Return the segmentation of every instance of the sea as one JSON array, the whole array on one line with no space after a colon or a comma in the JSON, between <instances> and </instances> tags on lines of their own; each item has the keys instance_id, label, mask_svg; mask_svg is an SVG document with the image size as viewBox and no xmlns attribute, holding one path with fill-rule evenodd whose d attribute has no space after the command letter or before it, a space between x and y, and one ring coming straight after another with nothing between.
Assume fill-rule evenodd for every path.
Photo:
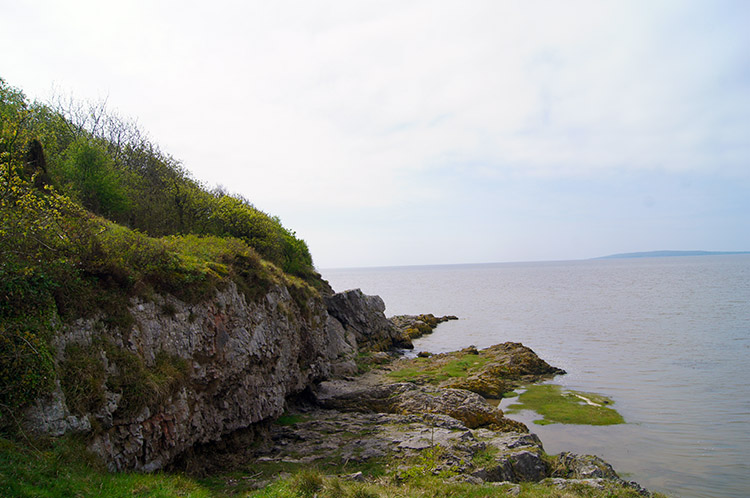
<instances>
[{"instance_id":1,"label":"sea","mask_svg":"<svg viewBox=\"0 0 750 498\"><path fill-rule=\"evenodd\" d=\"M549 363L568 372L550 381L566 388L607 395L627 423L613 426L535 425L536 414L525 412L511 416L525 422L542 440L547 453L571 452L598 455L613 465L623 478L635 481L652 490L680 497L750 497L750 255L723 255L565 261L322 270L323 275L336 291L357 288L385 299L387 315L428 313L459 316L459 320L443 323L431 334L415 341L415 351L446 352L472 345L481 348L508 341L522 342Z\"/></svg>"}]
</instances>

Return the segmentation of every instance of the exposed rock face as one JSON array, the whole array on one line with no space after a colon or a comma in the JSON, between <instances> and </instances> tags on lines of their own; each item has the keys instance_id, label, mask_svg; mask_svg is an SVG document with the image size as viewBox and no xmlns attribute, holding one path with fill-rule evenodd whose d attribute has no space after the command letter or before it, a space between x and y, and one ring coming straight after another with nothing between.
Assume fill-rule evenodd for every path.
<instances>
[{"instance_id":1,"label":"exposed rock face","mask_svg":"<svg viewBox=\"0 0 750 498\"><path fill-rule=\"evenodd\" d=\"M389 320L384 316L385 304L379 296L365 296L359 288L342 292L325 298L328 313L339 322L347 333L354 337L357 347L363 350L384 351L394 348L401 348L412 349L413 346L410 339Z\"/></svg>"},{"instance_id":2,"label":"exposed rock face","mask_svg":"<svg viewBox=\"0 0 750 498\"><path fill-rule=\"evenodd\" d=\"M281 415L287 398L334 374L348 374L357 369L352 360L358 343L385 346L394 344L394 332L384 315L382 300L352 290L343 297L309 298L303 312L284 286L272 288L259 302L248 302L233 283L210 300L192 306L170 297L155 296L151 301L133 300L130 308L135 324L126 330L103 328L100 320L80 320L64 329L55 342L58 364L64 364L72 345L82 346L88 353L88 361L104 372L99 388L103 394L95 408L83 413L75 408L59 388L48 398L38 400L27 412L27 426L35 432L56 435L73 431L88 432L91 437L91 449L101 456L112 470L134 469L150 471L161 468L194 445L217 440L232 432ZM123 387L123 378L133 370L132 364L141 365L143 379L150 381L149 372L156 371L159 361L165 357L186 366L181 382L166 383L162 392L136 406L122 394L123 388L138 393L137 383ZM337 316L328 315L326 303L332 303Z\"/></svg>"}]
</instances>

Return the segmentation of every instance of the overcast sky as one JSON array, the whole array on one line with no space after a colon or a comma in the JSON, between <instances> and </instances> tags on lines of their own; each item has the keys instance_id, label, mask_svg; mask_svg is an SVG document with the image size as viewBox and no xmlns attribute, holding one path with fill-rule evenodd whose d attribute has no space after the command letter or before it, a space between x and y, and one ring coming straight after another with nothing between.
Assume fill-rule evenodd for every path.
<instances>
[{"instance_id":1,"label":"overcast sky","mask_svg":"<svg viewBox=\"0 0 750 498\"><path fill-rule=\"evenodd\" d=\"M668 249L750 250L750 2L742 0L452 1L265 0L261 1L132 1L0 0L0 76L33 99L46 100L55 92L94 102L106 97L110 110L135 119L151 138L209 187L219 184L250 199L259 208L274 215L308 242L318 268L396 265L578 259L622 252Z\"/></svg>"}]
</instances>

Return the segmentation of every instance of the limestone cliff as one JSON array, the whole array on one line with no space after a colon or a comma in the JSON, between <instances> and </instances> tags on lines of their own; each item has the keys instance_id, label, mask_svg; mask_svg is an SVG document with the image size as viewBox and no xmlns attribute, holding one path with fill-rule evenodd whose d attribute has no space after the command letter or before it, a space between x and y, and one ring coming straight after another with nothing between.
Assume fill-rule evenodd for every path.
<instances>
[{"instance_id":1,"label":"limestone cliff","mask_svg":"<svg viewBox=\"0 0 750 498\"><path fill-rule=\"evenodd\" d=\"M278 284L258 300L250 301L231 283L211 299L195 304L184 303L171 296L155 296L148 301L133 299L128 309L134 320L130 327L111 327L99 316L63 326L54 343L59 376L54 394L38 400L26 413L26 426L36 432L51 435L80 431L88 435L91 450L101 456L112 470L136 469L149 471L161 468L195 445L215 441L232 432L281 415L287 398L330 376L348 374L357 369L353 361L358 345L376 345L381 349L403 344L401 336L384 317L382 300L353 291L327 297L313 296L302 302L293 298L287 288Z\"/></svg>"}]
</instances>

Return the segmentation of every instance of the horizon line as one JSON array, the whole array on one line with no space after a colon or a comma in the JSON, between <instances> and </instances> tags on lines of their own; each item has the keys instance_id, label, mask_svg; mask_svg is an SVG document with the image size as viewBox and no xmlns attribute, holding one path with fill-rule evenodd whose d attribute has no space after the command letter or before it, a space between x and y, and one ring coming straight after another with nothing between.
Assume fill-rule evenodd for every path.
<instances>
[{"instance_id":1,"label":"horizon line","mask_svg":"<svg viewBox=\"0 0 750 498\"><path fill-rule=\"evenodd\" d=\"M440 267L459 266L476 266L506 264L551 263L604 260L611 259L640 259L674 257L741 255L750 254L750 251L718 251L696 250L655 250L651 251L644 251L620 253L585 258L537 260L496 261L461 263L437 263L415 264L401 264L329 267L315 269L319 272L330 270L360 270L383 269Z\"/></svg>"}]
</instances>

